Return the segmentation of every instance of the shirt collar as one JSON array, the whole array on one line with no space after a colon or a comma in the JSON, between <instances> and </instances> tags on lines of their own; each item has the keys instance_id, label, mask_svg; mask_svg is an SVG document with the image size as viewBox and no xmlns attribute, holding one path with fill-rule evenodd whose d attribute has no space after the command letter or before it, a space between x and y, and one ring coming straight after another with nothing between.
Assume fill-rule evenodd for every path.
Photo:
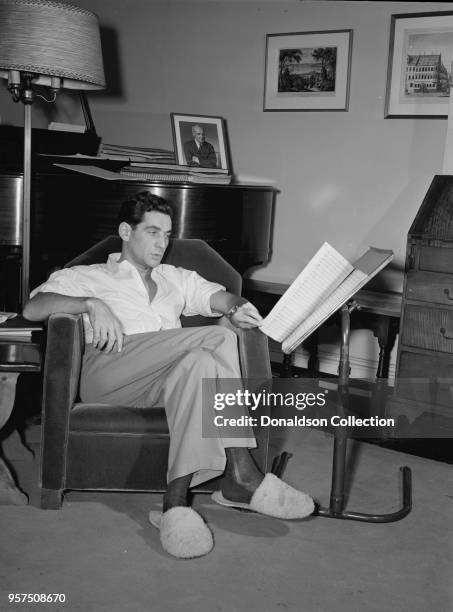
<instances>
[{"instance_id":1,"label":"shirt collar","mask_svg":"<svg viewBox=\"0 0 453 612\"><path fill-rule=\"evenodd\" d=\"M112 253L108 255L107 263L107 267L111 272L115 273L119 271L120 269L125 268L132 267L130 263L126 260L119 262L120 256L121 258L121 253Z\"/></svg>"},{"instance_id":2,"label":"shirt collar","mask_svg":"<svg viewBox=\"0 0 453 612\"><path fill-rule=\"evenodd\" d=\"M132 270L138 273L136 269L129 261L125 260L119 262L120 256L121 258L121 253L112 253L108 255L107 263L107 267L113 274L117 274L121 271L128 271ZM153 268L152 273L156 270L160 269L162 264L158 264L160 265L155 268Z\"/></svg>"}]
</instances>

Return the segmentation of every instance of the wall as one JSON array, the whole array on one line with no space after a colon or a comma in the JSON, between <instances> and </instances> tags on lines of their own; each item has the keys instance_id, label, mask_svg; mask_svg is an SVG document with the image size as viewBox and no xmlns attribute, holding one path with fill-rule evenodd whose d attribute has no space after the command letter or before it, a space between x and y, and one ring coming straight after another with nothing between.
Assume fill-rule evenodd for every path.
<instances>
[{"instance_id":1,"label":"wall","mask_svg":"<svg viewBox=\"0 0 453 612\"><path fill-rule=\"evenodd\" d=\"M234 169L240 177L253 177L273 182L279 190L273 236L273 256L268 265L252 272L255 278L284 282L291 280L325 239L348 257L354 258L370 244L395 250L395 265L381 276L380 283L395 291L401 288L407 231L434 174L441 171L447 120L425 119L384 119L384 103L391 14L453 9L453 3L393 2L195 1L79 0L75 2L96 12L104 29L104 49L109 87L106 93L89 96L96 127L106 142L161 147L172 147L170 112L216 115L226 117ZM353 29L353 42L349 112L262 112L266 34L323 30ZM360 358L375 360L374 342L361 339L357 348ZM7 108L0 97L0 115Z\"/></svg>"},{"instance_id":2,"label":"wall","mask_svg":"<svg viewBox=\"0 0 453 612\"><path fill-rule=\"evenodd\" d=\"M349 257L357 256L369 243L395 249L397 266L403 266L407 231L433 175L441 169L446 121L433 119L383 120L390 19L390 14L453 9L453 4L372 2L160 2L91 0L83 3L99 14L102 24L117 34L121 95L120 99L92 96L92 107L98 131L106 141L141 145L172 146L169 112L221 115L227 119L234 168L240 176L261 177L273 181L280 190L275 218L273 258L268 266L255 272L255 277L279 281L290 281L323 240L327 240ZM262 112L265 36L269 33L350 28L354 30L349 112L292 112L266 113ZM395 290L401 287L401 274L387 280Z\"/></svg>"}]
</instances>

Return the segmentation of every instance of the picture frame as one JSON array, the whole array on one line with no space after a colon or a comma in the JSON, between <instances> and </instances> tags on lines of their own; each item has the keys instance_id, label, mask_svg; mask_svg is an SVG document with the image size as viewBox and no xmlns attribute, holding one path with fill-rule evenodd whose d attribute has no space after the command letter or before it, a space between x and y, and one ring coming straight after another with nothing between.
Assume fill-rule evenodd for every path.
<instances>
[{"instance_id":1,"label":"picture frame","mask_svg":"<svg viewBox=\"0 0 453 612\"><path fill-rule=\"evenodd\" d=\"M448 114L448 106L452 73L453 51L453 11L448 11L437 12L402 14L392 15L390 33L385 106L385 118L446 118Z\"/></svg>"},{"instance_id":2,"label":"picture frame","mask_svg":"<svg viewBox=\"0 0 453 612\"><path fill-rule=\"evenodd\" d=\"M263 111L347 111L349 105L350 71L352 48L352 29L345 30L315 31L279 34L267 34L266 39L264 99Z\"/></svg>"},{"instance_id":3,"label":"picture frame","mask_svg":"<svg viewBox=\"0 0 453 612\"><path fill-rule=\"evenodd\" d=\"M227 143L226 124L222 117L188 114L171 113L172 131L177 164L181 165L198 167L202 169L216 169L220 172L231 173L231 165L229 151Z\"/></svg>"}]
</instances>

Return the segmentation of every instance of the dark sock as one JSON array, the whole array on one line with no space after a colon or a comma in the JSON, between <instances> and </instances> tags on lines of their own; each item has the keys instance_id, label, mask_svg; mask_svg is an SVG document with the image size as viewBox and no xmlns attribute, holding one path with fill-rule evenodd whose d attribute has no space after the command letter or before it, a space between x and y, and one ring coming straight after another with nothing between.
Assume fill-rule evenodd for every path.
<instances>
[{"instance_id":1,"label":"dark sock","mask_svg":"<svg viewBox=\"0 0 453 612\"><path fill-rule=\"evenodd\" d=\"M180 506L188 506L189 504L188 500L189 488L192 477L192 473L175 479L169 483L163 499L163 513L173 507Z\"/></svg>"},{"instance_id":2,"label":"dark sock","mask_svg":"<svg viewBox=\"0 0 453 612\"><path fill-rule=\"evenodd\" d=\"M221 490L224 497L232 501L248 503L257 487L260 485L264 477L262 473L258 468L249 452L246 448L235 447L226 449L227 463L224 475L221 482Z\"/></svg>"}]
</instances>

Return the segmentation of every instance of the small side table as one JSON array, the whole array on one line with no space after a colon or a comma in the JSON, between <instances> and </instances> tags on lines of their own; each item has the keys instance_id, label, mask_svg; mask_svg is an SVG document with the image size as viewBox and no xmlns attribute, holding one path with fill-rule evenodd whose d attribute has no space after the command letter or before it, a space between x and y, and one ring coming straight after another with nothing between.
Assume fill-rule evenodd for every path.
<instances>
[{"instance_id":1,"label":"small side table","mask_svg":"<svg viewBox=\"0 0 453 612\"><path fill-rule=\"evenodd\" d=\"M42 364L44 329L42 325L28 321L18 316L0 325L0 430L2 429L10 417L14 405L17 379L21 372L40 372ZM0 504L11 504L18 505L27 503L27 498L15 485L13 477L0 456ZM21 331L30 332L32 335L20 335Z\"/></svg>"}]
</instances>

